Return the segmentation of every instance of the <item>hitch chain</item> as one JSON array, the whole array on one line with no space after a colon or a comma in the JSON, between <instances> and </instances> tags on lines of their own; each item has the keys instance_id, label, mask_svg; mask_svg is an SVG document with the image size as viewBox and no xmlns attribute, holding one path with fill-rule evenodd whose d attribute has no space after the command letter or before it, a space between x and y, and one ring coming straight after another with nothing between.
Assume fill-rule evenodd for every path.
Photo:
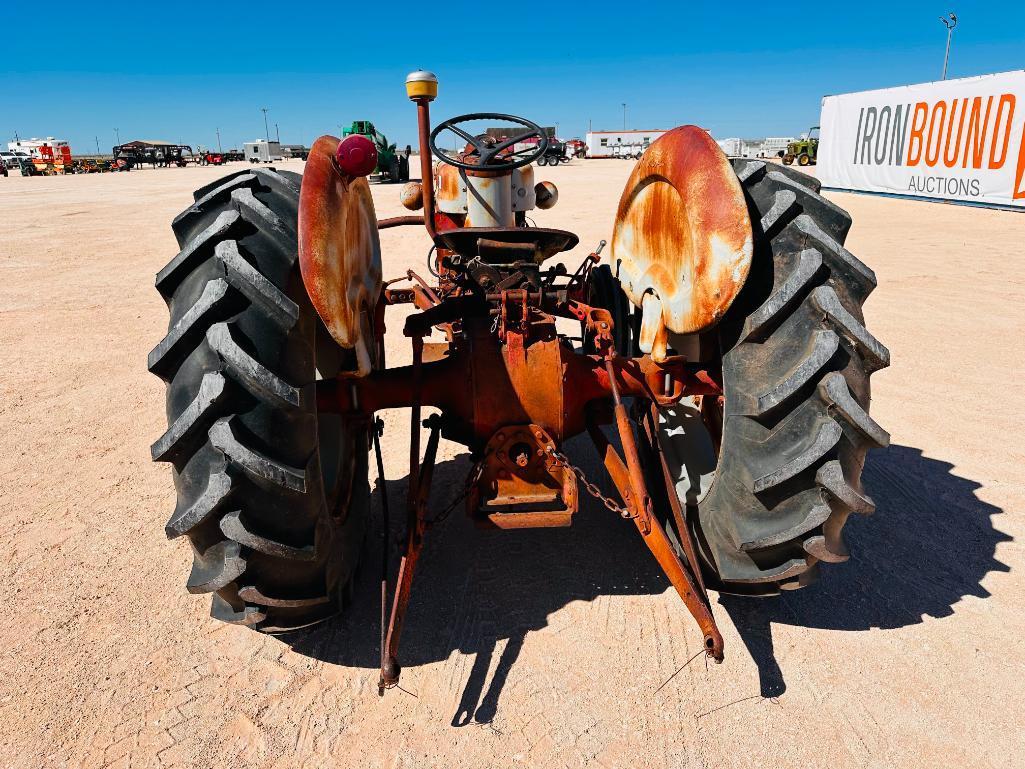
<instances>
[{"instance_id":1,"label":"hitch chain","mask_svg":"<svg viewBox=\"0 0 1025 769\"><path fill-rule=\"evenodd\" d=\"M471 468L464 482L463 487L450 501L448 505L438 514L427 521L429 526L433 526L442 523L457 506L468 497L474 486L481 476L486 456L476 462Z\"/></svg>"},{"instance_id":2,"label":"hitch chain","mask_svg":"<svg viewBox=\"0 0 1025 769\"><path fill-rule=\"evenodd\" d=\"M609 510L618 514L625 519L632 519L636 517L625 507L620 505L611 498L604 495L596 484L589 481L581 468L572 464L566 455L549 446L547 453L559 464L573 471L580 480L588 493L599 501Z\"/></svg>"}]
</instances>

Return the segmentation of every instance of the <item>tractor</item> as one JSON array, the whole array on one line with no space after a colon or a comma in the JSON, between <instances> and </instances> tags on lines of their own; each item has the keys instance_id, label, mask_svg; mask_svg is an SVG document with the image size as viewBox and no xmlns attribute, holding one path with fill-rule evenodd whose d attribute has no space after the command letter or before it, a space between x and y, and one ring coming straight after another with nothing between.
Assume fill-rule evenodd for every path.
<instances>
[{"instance_id":1,"label":"tractor","mask_svg":"<svg viewBox=\"0 0 1025 769\"><path fill-rule=\"evenodd\" d=\"M372 173L373 181L409 182L409 158L412 150L408 145L404 153L398 153L395 144L390 144L385 136L377 131L372 122L363 120L356 120L347 128L343 130L343 138L354 135L364 136L374 144L378 162L377 166Z\"/></svg>"},{"instance_id":2,"label":"tractor","mask_svg":"<svg viewBox=\"0 0 1025 769\"><path fill-rule=\"evenodd\" d=\"M796 159L799 166L815 165L817 161L817 154L819 145L818 126L813 126L805 136L788 144L786 151L782 155L782 161L784 165L792 165Z\"/></svg>"},{"instance_id":3,"label":"tractor","mask_svg":"<svg viewBox=\"0 0 1025 769\"><path fill-rule=\"evenodd\" d=\"M890 436L869 416L871 374L889 364L889 352L865 327L862 305L877 283L873 271L842 245L852 220L821 194L815 178L761 160L727 159L705 130L689 124L672 129L651 144L631 170L609 236L573 266L564 255L578 246L577 234L533 224L528 214L558 204L557 187L534 179L534 163L547 153L549 138L535 121L505 114L475 113L430 123L439 80L430 72L416 71L405 82L418 116L421 180L404 186L400 200L412 214L378 220L367 179L380 164L379 145L360 133L317 138L302 175L260 167L234 173L195 191L195 199L171 224L181 249L156 276L156 288L170 309L169 331L148 356L148 369L165 381L168 428L152 446L152 458L171 465L178 500L164 533L189 540L194 558L187 591L210 596L212 617L264 633L291 633L330 618L346 605L371 523L372 493L379 495L380 527L387 543L391 516L381 447L384 409L408 409L410 448L401 554L385 548L380 569L380 693L399 684L400 638L425 540L444 513L431 503L432 478L441 439L466 446L471 464L456 497L472 520L503 538L521 529L572 526L585 493L642 539L697 624L706 656L721 662L725 650L709 598L711 592L767 596L809 585L822 567L849 559L842 532L848 516L874 510L860 478L868 449L887 445ZM379 230L423 226L430 237L430 281L413 270L384 279ZM566 451L569 438L587 434L616 493L609 497ZM396 310L412 352L410 365L388 366L383 339ZM473 128L483 120L518 126L517 134L499 140ZM462 149L442 152L442 134L458 136Z\"/></svg>"}]
</instances>

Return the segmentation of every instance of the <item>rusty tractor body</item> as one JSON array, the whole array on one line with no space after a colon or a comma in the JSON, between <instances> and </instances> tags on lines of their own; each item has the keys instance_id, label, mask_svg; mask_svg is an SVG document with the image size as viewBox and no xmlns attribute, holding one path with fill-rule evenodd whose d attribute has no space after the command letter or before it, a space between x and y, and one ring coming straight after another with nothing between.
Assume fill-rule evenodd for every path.
<instances>
[{"instance_id":1,"label":"rusty tractor body","mask_svg":"<svg viewBox=\"0 0 1025 769\"><path fill-rule=\"evenodd\" d=\"M418 109L421 179L402 188L402 204L420 214L377 220L366 177L377 167L375 147L362 136L323 136L314 143L301 182L264 170L245 172L197 192L197 204L175 222L184 251L158 277L158 288L171 300L202 267L198 253L213 240L214 267L189 292L193 302L150 356L151 369L169 381L169 431L154 446L154 458L174 462L181 495L168 535L188 534L197 555L189 590L214 593L214 616L269 631L289 630L329 616L350 573L367 513L358 503L372 445L383 477L378 411L409 408L411 437L404 549L394 575L386 551L381 576L381 692L399 681L399 641L420 553L434 516L427 505L440 438L467 446L473 463L465 484L466 511L480 526L502 530L571 526L584 491L633 524L700 627L705 653L721 662L723 647L706 588L764 594L805 584L819 562L846 558L839 532L848 513L870 508L857 477L868 437L881 446L886 435L867 418L867 371L886 365L887 353L861 326L860 303L874 277L841 246L844 223L811 215L833 210L798 174L781 175L759 162L734 167L703 129L688 125L671 130L648 148L625 185L606 257L603 242L572 271L553 258L579 243L573 232L531 225L527 212L557 204L556 186L534 178L534 164L548 152L548 137L536 123L510 115L477 112L431 126L429 108L437 93L437 78L420 70L407 78L407 93ZM433 241L430 282L411 270L389 279L382 274L379 229L423 225ZM294 364L295 354L262 353L260 343L244 336L264 316L292 335L310 306L308 346L317 360L290 380L269 369ZM303 530L292 530L252 500L250 510L221 500L252 498L247 485L283 494L318 494L327 507ZM587 432L620 497L606 498L563 452L566 440ZM388 306L412 305L402 329L412 348L412 365L388 368L382 353ZM186 374L191 326L204 313L221 319L205 330L206 374ZM263 267L260 250L287 253L294 236L302 296L277 267ZM275 437L292 428L302 445L287 462L273 459ZM479 120L517 126L520 132L503 140L473 132L467 124ZM314 416L319 429L289 427L281 413ZM439 136L447 130L466 143L460 152L440 151ZM279 581L275 558L308 565ZM579 340L559 332L558 318L580 324ZM228 408L230 388L243 389L251 400ZM386 529L389 501L379 478ZM329 542L348 560L333 562ZM204 476L189 475L201 458ZM421 426L430 430L421 452Z\"/></svg>"}]
</instances>

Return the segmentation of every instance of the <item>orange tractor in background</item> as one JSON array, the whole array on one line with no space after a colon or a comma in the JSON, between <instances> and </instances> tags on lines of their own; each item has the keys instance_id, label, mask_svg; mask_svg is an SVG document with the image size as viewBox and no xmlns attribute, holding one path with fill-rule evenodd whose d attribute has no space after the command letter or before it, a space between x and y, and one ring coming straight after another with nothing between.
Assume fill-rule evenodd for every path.
<instances>
[{"instance_id":1,"label":"orange tractor in background","mask_svg":"<svg viewBox=\"0 0 1025 769\"><path fill-rule=\"evenodd\" d=\"M378 165L375 144L362 136L321 136L313 146L303 175L254 167L202 187L172 225L181 250L157 275L156 286L172 312L169 331L149 355L149 369L167 383L168 429L152 446L154 460L171 463L179 500L165 533L189 538L194 560L187 590L211 595L213 617L267 633L294 631L335 615L345 604L370 522L369 467L374 450L385 532L389 524L378 411L408 408L411 439L404 550L395 569L386 549L381 578L381 693L399 680L399 641L422 547L433 520L429 492L440 439L465 445L473 461L464 484L466 513L482 526L498 530L571 526L585 492L634 527L694 617L707 655L721 661L724 650L707 591L769 595L808 584L822 565L849 558L841 532L848 515L873 510L859 479L867 450L888 443L888 434L869 417L869 376L889 363L889 352L866 330L861 306L876 284L873 272L842 246L851 222L809 176L758 160L728 160L706 132L691 125L674 128L649 146L625 185L607 249L604 241L573 267L557 258L579 244L573 232L532 225L528 212L553 207L560 198L554 184L534 179L534 163L546 154L549 140L539 124L497 112L465 115L431 125L429 109L439 90L433 74L417 70L405 82L418 114L421 180L402 189L403 204L417 214L377 220L366 176ZM422 225L432 240L429 281L412 270L385 280L378 230ZM567 439L586 432L620 496L607 498L564 451ZM387 367L383 342L390 306L410 306L401 330L413 349L410 366ZM503 140L473 126L497 120L520 131ZM441 134L455 134L462 149L442 152Z\"/></svg>"}]
</instances>

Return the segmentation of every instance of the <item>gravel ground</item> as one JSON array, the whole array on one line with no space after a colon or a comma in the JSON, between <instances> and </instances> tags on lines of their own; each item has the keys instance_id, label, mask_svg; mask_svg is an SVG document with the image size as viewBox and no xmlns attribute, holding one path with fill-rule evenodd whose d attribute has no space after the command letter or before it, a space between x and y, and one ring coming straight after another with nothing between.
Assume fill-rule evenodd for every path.
<instances>
[{"instance_id":1,"label":"gravel ground","mask_svg":"<svg viewBox=\"0 0 1025 769\"><path fill-rule=\"evenodd\" d=\"M893 434L890 449L871 453L864 479L878 506L875 516L848 524L852 558L806 590L765 601L718 598L714 606L728 651L721 667L697 660L656 691L701 646L701 636L632 528L586 497L572 530L482 533L456 514L430 538L405 629L403 691L377 698L377 584L365 575L351 613L290 643L212 621L206 600L184 592L191 555L185 542L166 542L162 526L174 507L170 471L149 461L149 444L165 430L162 382L146 372L146 353L166 333L166 309L153 287L153 274L177 251L168 222L191 201L190 191L222 175L226 169L188 168L77 177L0 179L0 545L7 620L0 625L0 767L256 766L475 767L1021 766L1025 713L1025 586L1022 579L1025 405L1025 282L1016 268L1025 238L1025 217L1019 214L848 194L828 195L855 217L848 247L878 272L879 287L865 308L870 330L891 349L893 365L873 378L873 417ZM538 224L575 230L582 238L573 262L609 233L629 164L609 159L538 171L560 186L560 205L535 217ZM428 240L418 228L382 232L386 276L423 264ZM386 413L388 489L397 500L405 483L406 415ZM440 455L438 502L460 483L469 463L459 447L447 444ZM400 317L390 317L389 361L409 360ZM402 213L394 186L373 189L380 217Z\"/></svg>"}]
</instances>

